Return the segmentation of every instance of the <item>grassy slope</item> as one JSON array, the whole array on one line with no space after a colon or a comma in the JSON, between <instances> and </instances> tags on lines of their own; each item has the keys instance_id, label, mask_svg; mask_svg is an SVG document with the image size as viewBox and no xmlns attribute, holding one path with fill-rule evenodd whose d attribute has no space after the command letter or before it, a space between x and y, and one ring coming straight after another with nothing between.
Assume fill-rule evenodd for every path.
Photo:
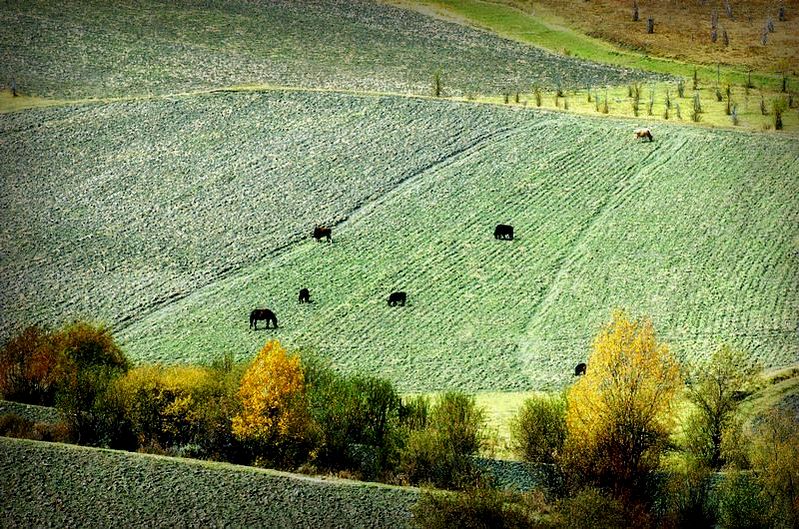
<instances>
[{"instance_id":1,"label":"grassy slope","mask_svg":"<svg viewBox=\"0 0 799 529\"><path fill-rule=\"evenodd\" d=\"M534 13L529 13L515 7L499 2L479 0L395 0L396 4L426 12L432 12L449 19L487 30L507 38L587 60L688 78L693 74L694 65L683 62L662 58L618 47L606 41L590 37L579 31L566 26L563 21L546 9L536 9ZM721 73L726 81L742 85L746 79L746 71L729 67L721 67ZM754 73L751 78L760 86L778 87L780 81L778 76L764 73ZM699 66L699 72L704 78L716 77L716 66Z\"/></svg>"},{"instance_id":2,"label":"grassy slope","mask_svg":"<svg viewBox=\"0 0 799 529\"><path fill-rule=\"evenodd\" d=\"M366 484L334 479L321 479L219 463L212 463L56 444L0 438L0 495L3 499L2 527L28 527L49 526L72 527L129 526L188 527L192 526L279 527L404 527L410 522L410 507L415 503L418 493L415 489Z\"/></svg>"},{"instance_id":3,"label":"grassy slope","mask_svg":"<svg viewBox=\"0 0 799 529\"><path fill-rule=\"evenodd\" d=\"M3 133L0 208L2 212L0 270L0 333L4 338L26 322L56 323L78 317L103 320L119 326L249 266L266 264L297 242L309 236L315 223L336 224L404 181L518 121L518 114L481 107L398 98L357 97L328 94L270 92L266 94L224 94L31 111L9 115L0 124ZM280 287L283 295L293 299L301 285L289 282Z\"/></svg>"},{"instance_id":4,"label":"grassy slope","mask_svg":"<svg viewBox=\"0 0 799 529\"><path fill-rule=\"evenodd\" d=\"M796 5L770 0L740 0L726 4L721 0L697 2L660 2L653 0L639 1L639 21L632 21L632 3L626 0L603 0L582 3L569 0L497 0L501 3L515 5L539 17L543 14L548 20L555 12L560 20L595 37L656 56L677 58L683 62L713 65L719 62L732 65L743 71L782 72L784 67L795 76L799 67L799 19L796 15ZM769 32L766 46L761 43L762 30L770 17L774 25L774 32ZM718 14L717 42L712 43L711 24L713 10ZM654 17L655 33L646 34L647 17ZM780 4L786 7L786 20L780 22L778 14ZM730 5L733 17L728 18L724 5ZM726 30L730 41L725 46L723 35Z\"/></svg>"},{"instance_id":5,"label":"grassy slope","mask_svg":"<svg viewBox=\"0 0 799 529\"><path fill-rule=\"evenodd\" d=\"M558 386L568 380L573 365L585 357L592 337L614 306L652 315L657 329L683 357L703 356L724 339L745 348L766 367L796 362L799 268L796 261L797 227L797 145L795 140L663 126L655 143L633 143L627 123L497 109L493 115L507 121L503 130L430 167L353 215L337 231L334 245L302 242L278 258L264 261L150 315L122 332L130 352L138 359L182 361L208 357L223 351L249 355L272 335L293 346L321 350L343 368L382 373L408 392L457 387L473 391L505 391ZM246 331L246 314L256 305L271 306L281 318L281 329L255 333ZM490 233L497 222L514 223L519 239L511 243L495 242ZM397 288L411 293L407 308L386 308L385 295ZM293 293L302 285L310 287L315 304L298 306Z\"/></svg>"},{"instance_id":6,"label":"grassy slope","mask_svg":"<svg viewBox=\"0 0 799 529\"><path fill-rule=\"evenodd\" d=\"M581 85L592 81L619 84L633 78L652 78L652 74L634 73L612 66L590 65L460 26L381 4L327 0L311 2L248 2L237 0L212 2L143 0L120 2L44 0L22 3L0 0L0 49L4 50L0 71L2 82L15 78L21 93L47 97L80 98L172 93L253 83L424 94L429 93L434 71L442 69L446 93L496 93L528 86L535 81L551 87L559 79L568 85Z\"/></svg>"}]
</instances>

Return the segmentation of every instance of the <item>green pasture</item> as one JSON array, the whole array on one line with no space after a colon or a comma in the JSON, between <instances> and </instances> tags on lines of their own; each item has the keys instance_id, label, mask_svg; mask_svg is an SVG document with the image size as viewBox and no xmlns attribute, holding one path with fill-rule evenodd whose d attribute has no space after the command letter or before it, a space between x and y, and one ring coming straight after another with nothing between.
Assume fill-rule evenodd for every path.
<instances>
[{"instance_id":1,"label":"green pasture","mask_svg":"<svg viewBox=\"0 0 799 529\"><path fill-rule=\"evenodd\" d=\"M248 358L273 336L294 348L311 349L330 357L340 369L378 373L391 379L405 392L456 388L468 391L522 391L560 387L569 380L574 364L586 358L592 338L615 306L651 316L660 335L684 360L705 356L725 341L741 347L767 368L796 362L797 231L796 185L797 147L794 139L661 125L652 144L633 141L628 121L594 120L553 113L496 109L508 122L350 213L335 229L332 245L305 239L279 255L265 258L125 326L120 333L130 353L138 360L168 362L207 360L226 351ZM247 313L261 305L275 309L281 322L279 330L248 331ZM517 241L495 241L491 233L498 222L516 226ZM396 289L410 292L407 307L387 307L386 296ZM298 305L295 294L302 286L310 288L314 304Z\"/></svg>"},{"instance_id":2,"label":"green pasture","mask_svg":"<svg viewBox=\"0 0 799 529\"><path fill-rule=\"evenodd\" d=\"M104 321L119 329L156 309L257 264L267 263L310 235L315 224L335 225L413 176L519 120L521 113L468 105L407 99L273 91L266 93L223 93L34 110L5 115L0 125L3 134L0 207L2 211L0 269L0 336L6 337L22 326L34 322L57 325L74 318ZM286 293L296 286L285 285Z\"/></svg>"},{"instance_id":3,"label":"green pasture","mask_svg":"<svg viewBox=\"0 0 799 529\"><path fill-rule=\"evenodd\" d=\"M57 323L81 316L109 322L134 360L144 362L207 362L225 353L248 359L270 338L327 356L342 370L375 373L392 379L402 391L523 391L557 388L568 382L574 365L586 358L592 338L615 306L651 316L660 335L684 359L709 355L723 340L743 348L766 368L796 363L797 245L797 142L792 138L658 125L653 143L633 141L631 122L511 108L431 100L310 93L270 92L136 101L10 114L4 122L4 197L2 321L5 334L28 322ZM247 315L255 307L272 307L281 322L278 330L249 331ZM309 234L316 223L334 225L334 243L315 243ZM517 240L495 241L491 232L497 223L514 224ZM387 307L386 298L395 289L410 293L407 307ZM295 295L302 286L311 289L313 304L299 306Z\"/></svg>"}]
</instances>

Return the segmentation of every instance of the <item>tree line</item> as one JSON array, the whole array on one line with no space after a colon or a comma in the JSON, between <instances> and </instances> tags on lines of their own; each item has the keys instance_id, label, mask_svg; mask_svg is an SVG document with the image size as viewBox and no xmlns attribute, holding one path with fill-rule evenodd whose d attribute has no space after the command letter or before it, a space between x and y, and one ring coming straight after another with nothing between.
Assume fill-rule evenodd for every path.
<instances>
[{"instance_id":1,"label":"tree line","mask_svg":"<svg viewBox=\"0 0 799 529\"><path fill-rule=\"evenodd\" d=\"M503 527L577 527L590 522L595 527L795 527L799 522L799 431L796 413L769 412L750 425L743 425L740 402L757 387L757 370L741 352L723 345L704 364L683 366L664 343L658 341L651 321L616 312L594 339L586 373L563 392L529 397L511 423L513 449L519 458L536 466L544 477L538 490L524 493L497 490L475 460L486 446L485 413L470 395L448 391L433 399L423 396L401 398L391 382L375 376L340 373L319 356L289 352L276 340L269 341L249 363L236 363L229 354L208 365L132 365L106 328L80 321L52 331L30 326L7 342L0 352L0 391L4 399L58 407L60 424L37 424L15 415L0 416L0 434L270 467L312 473L331 473L352 478L435 487L423 493L415 512L415 524L425 527L478 526Z\"/></svg>"}]
</instances>

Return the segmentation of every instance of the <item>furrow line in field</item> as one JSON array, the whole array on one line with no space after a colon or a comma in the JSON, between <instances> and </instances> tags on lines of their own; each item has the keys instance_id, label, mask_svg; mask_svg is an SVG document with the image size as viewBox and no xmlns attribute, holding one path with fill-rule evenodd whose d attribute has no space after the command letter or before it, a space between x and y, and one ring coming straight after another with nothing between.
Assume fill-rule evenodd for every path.
<instances>
[{"instance_id":1,"label":"furrow line in field","mask_svg":"<svg viewBox=\"0 0 799 529\"><path fill-rule=\"evenodd\" d=\"M654 152L659 150L659 147L646 155L641 162L630 168L634 170L632 174L619 180L613 193L608 193L605 200L600 204L582 224L571 245L570 250L561 255L557 260L554 267L555 272L550 275L551 279L542 294L534 304L530 313L528 331L523 338L526 338L542 307L546 306L554 294L554 287L561 283L568 266L574 259L580 247L600 221L608 214L622 205L638 191L651 173L666 164L676 152L683 148L688 140L683 138L663 159L646 164Z\"/></svg>"}]
</instances>

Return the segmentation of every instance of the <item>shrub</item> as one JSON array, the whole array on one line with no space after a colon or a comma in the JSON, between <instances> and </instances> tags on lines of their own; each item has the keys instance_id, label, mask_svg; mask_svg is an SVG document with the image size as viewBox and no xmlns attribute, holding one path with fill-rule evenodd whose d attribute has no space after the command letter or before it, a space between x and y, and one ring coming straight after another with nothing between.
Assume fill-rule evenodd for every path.
<instances>
[{"instance_id":1,"label":"shrub","mask_svg":"<svg viewBox=\"0 0 799 529\"><path fill-rule=\"evenodd\" d=\"M351 381L351 390L348 413L349 419L349 441L370 447L377 457L370 470L361 465L361 470L366 478L375 478L384 471L391 470L398 464L400 441L398 437L399 413L401 401L391 382L376 377L356 376Z\"/></svg>"},{"instance_id":2,"label":"shrub","mask_svg":"<svg viewBox=\"0 0 799 529\"><path fill-rule=\"evenodd\" d=\"M768 507L763 500L760 486L750 473L737 471L725 475L718 490L718 516L720 526L726 529L757 529L768 527L768 521L767 517Z\"/></svg>"},{"instance_id":3,"label":"shrub","mask_svg":"<svg viewBox=\"0 0 799 529\"><path fill-rule=\"evenodd\" d=\"M19 438L31 439L31 433L33 430L34 422L31 420L14 413L9 413L0 415L0 436Z\"/></svg>"},{"instance_id":4,"label":"shrub","mask_svg":"<svg viewBox=\"0 0 799 529\"><path fill-rule=\"evenodd\" d=\"M736 126L739 124L739 118L737 112L737 106L733 105L730 113L730 117L733 125Z\"/></svg>"},{"instance_id":5,"label":"shrub","mask_svg":"<svg viewBox=\"0 0 799 529\"><path fill-rule=\"evenodd\" d=\"M440 97L442 93L441 71L435 71L433 77L433 84L432 88L434 97Z\"/></svg>"},{"instance_id":6,"label":"shrub","mask_svg":"<svg viewBox=\"0 0 799 529\"><path fill-rule=\"evenodd\" d=\"M0 351L0 392L4 399L39 405L50 406L54 404L56 391L64 379L69 377L73 369L68 363L62 347L60 347L53 335L36 326L29 326L6 343Z\"/></svg>"},{"instance_id":7,"label":"shrub","mask_svg":"<svg viewBox=\"0 0 799 529\"><path fill-rule=\"evenodd\" d=\"M794 412L779 410L771 410L754 428L751 455L752 468L762 492L762 497L773 527L788 528L799 526L799 420Z\"/></svg>"},{"instance_id":8,"label":"shrub","mask_svg":"<svg viewBox=\"0 0 799 529\"><path fill-rule=\"evenodd\" d=\"M680 98L684 98L685 83L683 79L679 79L677 83L677 89L678 97Z\"/></svg>"},{"instance_id":9,"label":"shrub","mask_svg":"<svg viewBox=\"0 0 799 529\"><path fill-rule=\"evenodd\" d=\"M645 527L651 524L634 523L631 519L643 517L628 514L623 504L602 490L594 488L584 488L571 497L564 499L557 505L555 515L556 523L555 527L565 529L582 529L590 527L592 529L616 529L624 527Z\"/></svg>"},{"instance_id":10,"label":"shrub","mask_svg":"<svg viewBox=\"0 0 799 529\"><path fill-rule=\"evenodd\" d=\"M427 529L476 528L516 529L537 527L525 511L520 505L520 496L488 488L473 488L460 493L423 490L416 505L412 509L414 526Z\"/></svg>"},{"instance_id":11,"label":"shrub","mask_svg":"<svg viewBox=\"0 0 799 529\"><path fill-rule=\"evenodd\" d=\"M710 529L716 526L716 509L713 493L713 473L706 467L702 465L693 465L684 472L678 472L668 475L658 496L660 517L658 527L669 528L680 528L689 527L699 529Z\"/></svg>"},{"instance_id":12,"label":"shrub","mask_svg":"<svg viewBox=\"0 0 799 529\"><path fill-rule=\"evenodd\" d=\"M68 358L74 362L79 369L90 367L103 367L124 372L129 369L130 363L122 351L115 342L109 330L102 326L97 326L86 322L79 321L65 327L56 333L55 338L63 349Z\"/></svg>"},{"instance_id":13,"label":"shrub","mask_svg":"<svg viewBox=\"0 0 799 529\"><path fill-rule=\"evenodd\" d=\"M772 102L772 108L774 116L774 126L775 130L783 130L782 113L789 107L784 99L779 99Z\"/></svg>"},{"instance_id":14,"label":"shrub","mask_svg":"<svg viewBox=\"0 0 799 529\"><path fill-rule=\"evenodd\" d=\"M531 398L525 401L522 407L510 425L512 442L515 453L523 460L536 463L555 463L562 449L566 434L566 401L560 397L542 396Z\"/></svg>"},{"instance_id":15,"label":"shrub","mask_svg":"<svg viewBox=\"0 0 799 529\"><path fill-rule=\"evenodd\" d=\"M329 365L315 357L308 357L305 369L310 409L318 436L315 463L325 468L339 470L349 469L359 471L362 478L373 479L394 469L398 465L399 452L404 440L400 427L404 408L396 391L390 382L381 378L366 376L346 377L333 371Z\"/></svg>"},{"instance_id":16,"label":"shrub","mask_svg":"<svg viewBox=\"0 0 799 529\"><path fill-rule=\"evenodd\" d=\"M232 367L219 369L196 366L144 366L131 370L116 383L124 398L126 414L136 434L139 446L158 447L165 451L188 452L184 447L193 446L192 453L197 456L219 459L236 459L229 449L233 448L229 418L236 414L232 402L234 398L233 384L226 383L224 374L231 371Z\"/></svg>"},{"instance_id":17,"label":"shrub","mask_svg":"<svg viewBox=\"0 0 799 529\"><path fill-rule=\"evenodd\" d=\"M480 476L473 459L485 442L482 432L485 423L484 412L476 406L474 398L458 392L449 392L440 396L430 411L427 423L424 429L411 431L401 457L401 470L413 483L429 483L442 488L464 488L480 481Z\"/></svg>"},{"instance_id":18,"label":"shrub","mask_svg":"<svg viewBox=\"0 0 799 529\"><path fill-rule=\"evenodd\" d=\"M732 104L731 97L731 89L730 85L727 85L725 89L726 97L726 103L725 112L727 115L731 115L731 108Z\"/></svg>"},{"instance_id":19,"label":"shrub","mask_svg":"<svg viewBox=\"0 0 799 529\"><path fill-rule=\"evenodd\" d=\"M115 386L115 381L124 373L117 369L106 366L91 366L79 370L74 380L58 392L56 403L62 416L69 427L71 437L79 444L129 450L134 450L137 446L135 434L126 413L124 397Z\"/></svg>"}]
</instances>

